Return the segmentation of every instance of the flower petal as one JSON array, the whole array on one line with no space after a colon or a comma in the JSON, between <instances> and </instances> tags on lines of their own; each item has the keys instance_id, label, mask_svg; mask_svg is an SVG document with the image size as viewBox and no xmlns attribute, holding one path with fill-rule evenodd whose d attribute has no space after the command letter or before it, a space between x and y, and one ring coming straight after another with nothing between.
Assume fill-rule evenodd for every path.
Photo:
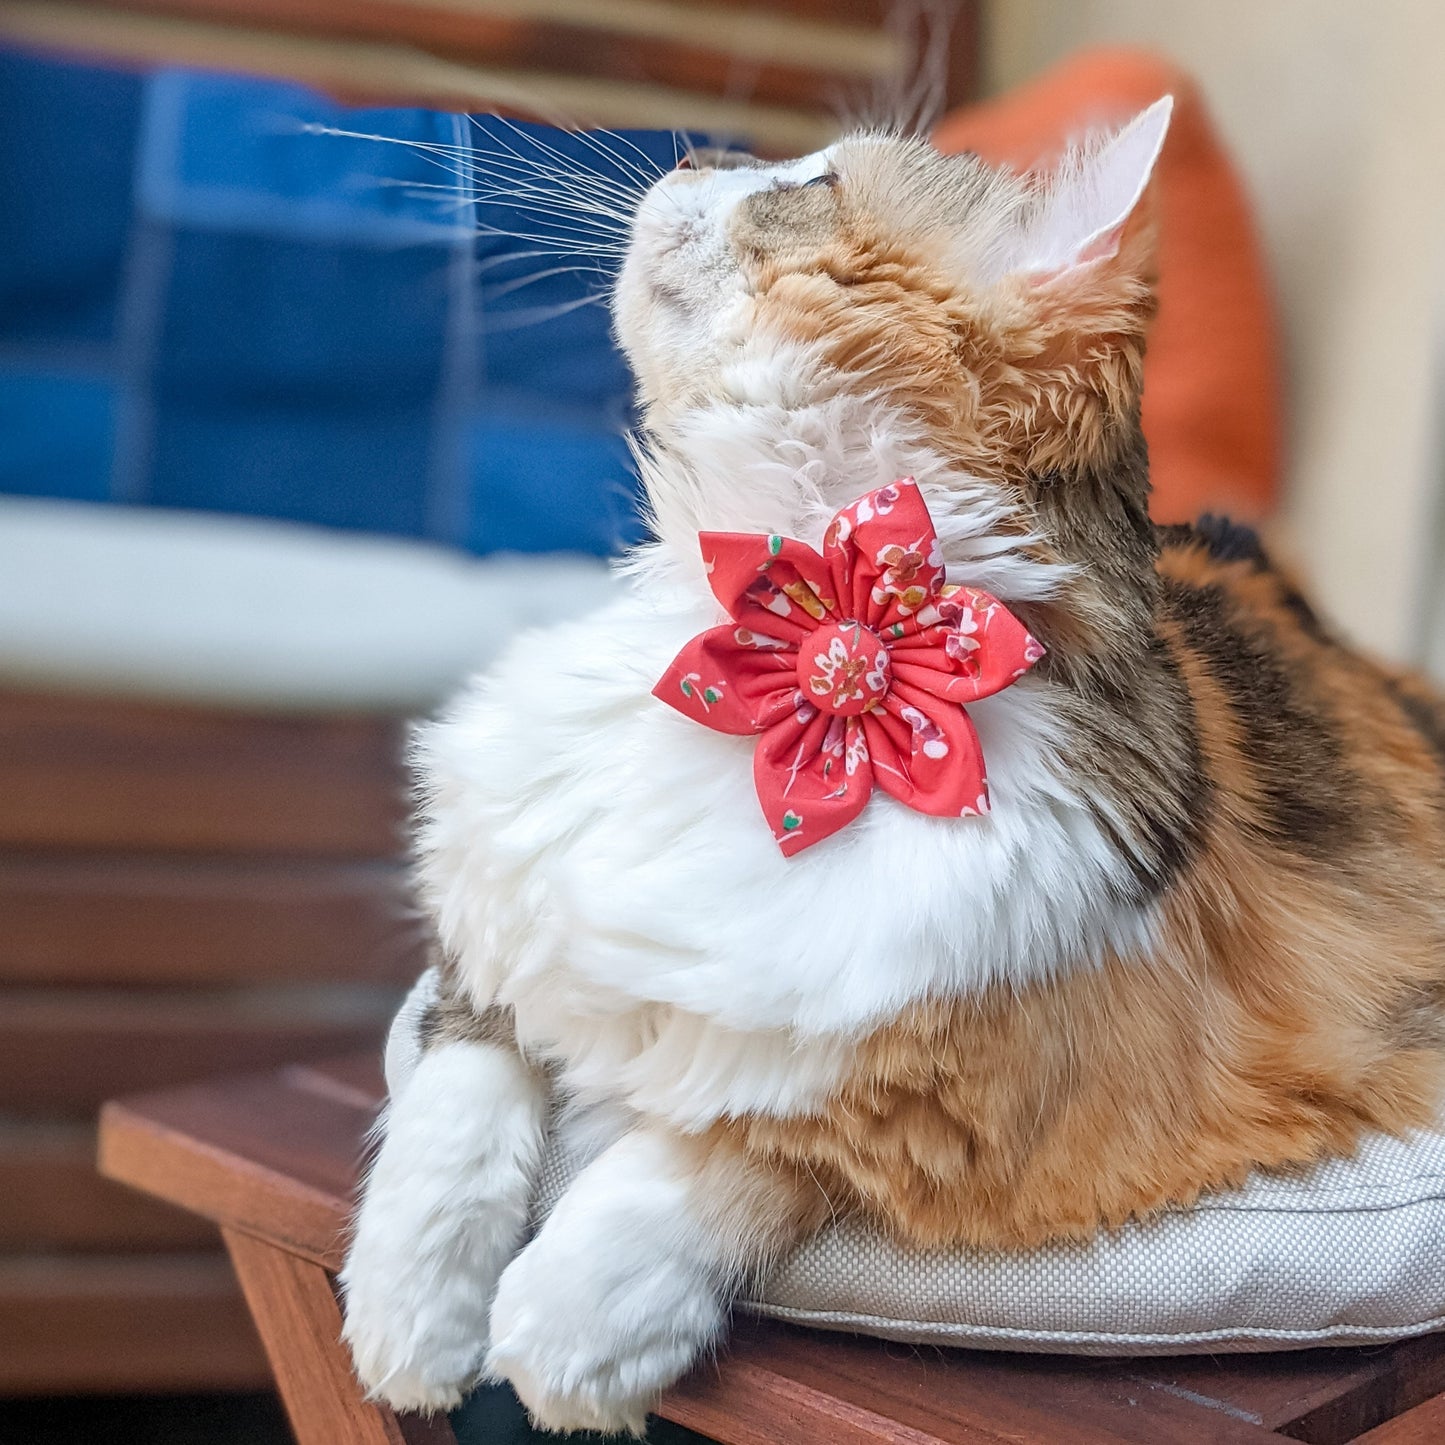
<instances>
[{"instance_id":1,"label":"flower petal","mask_svg":"<svg viewBox=\"0 0 1445 1445\"><path fill-rule=\"evenodd\" d=\"M894 679L951 702L966 703L993 695L1012 684L1043 657L1044 649L1005 605L989 594L969 587L948 586L941 589L937 600L919 614L920 629L890 644L890 659Z\"/></svg>"},{"instance_id":2,"label":"flower petal","mask_svg":"<svg viewBox=\"0 0 1445 1445\"><path fill-rule=\"evenodd\" d=\"M686 644L654 688L653 695L693 720L719 732L741 735L755 734L793 712L797 689L795 648L777 648L772 638L763 638L731 623L707 630Z\"/></svg>"},{"instance_id":3,"label":"flower petal","mask_svg":"<svg viewBox=\"0 0 1445 1445\"><path fill-rule=\"evenodd\" d=\"M872 791L874 776L859 718L839 719L820 715L803 724L793 715L771 725L759 740L754 758L754 776L759 802L782 852L788 857L842 829L862 811Z\"/></svg>"},{"instance_id":4,"label":"flower petal","mask_svg":"<svg viewBox=\"0 0 1445 1445\"><path fill-rule=\"evenodd\" d=\"M987 813L989 807L982 752L973 724L962 707L920 693L905 684L896 684L882 710L864 715L863 721L878 786L911 809L935 816L957 817Z\"/></svg>"},{"instance_id":5,"label":"flower petal","mask_svg":"<svg viewBox=\"0 0 1445 1445\"><path fill-rule=\"evenodd\" d=\"M699 538L711 588L728 615L749 628L795 644L836 609L836 598L829 570L815 550L794 539L756 534L703 532Z\"/></svg>"},{"instance_id":6,"label":"flower petal","mask_svg":"<svg viewBox=\"0 0 1445 1445\"><path fill-rule=\"evenodd\" d=\"M914 480L906 478L870 492L836 514L825 535L824 552L840 595L840 606L848 615L875 630L903 625L933 598L945 577L943 560L929 511Z\"/></svg>"}]
</instances>

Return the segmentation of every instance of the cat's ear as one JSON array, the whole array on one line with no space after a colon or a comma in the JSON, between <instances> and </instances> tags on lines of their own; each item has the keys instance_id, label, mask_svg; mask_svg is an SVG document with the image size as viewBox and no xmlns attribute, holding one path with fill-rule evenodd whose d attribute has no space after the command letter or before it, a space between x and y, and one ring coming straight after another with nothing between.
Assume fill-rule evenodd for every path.
<instances>
[{"instance_id":1,"label":"cat's ear","mask_svg":"<svg viewBox=\"0 0 1445 1445\"><path fill-rule=\"evenodd\" d=\"M1127 125L1106 140L1069 154L1047 184L1039 205L1018 235L1006 269L1011 274L1047 278L1117 255L1127 222L1144 194L1167 135L1173 104L1173 96L1165 96L1134 117Z\"/></svg>"}]
</instances>

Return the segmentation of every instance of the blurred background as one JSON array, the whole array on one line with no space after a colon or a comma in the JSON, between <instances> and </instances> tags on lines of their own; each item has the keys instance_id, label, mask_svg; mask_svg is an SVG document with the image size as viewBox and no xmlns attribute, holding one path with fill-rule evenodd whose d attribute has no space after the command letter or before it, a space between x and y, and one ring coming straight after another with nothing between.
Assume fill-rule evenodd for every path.
<instances>
[{"instance_id":1,"label":"blurred background","mask_svg":"<svg viewBox=\"0 0 1445 1445\"><path fill-rule=\"evenodd\" d=\"M872 0L120 0L0 0L0 1440L285 1440L264 1364L225 1261L207 1227L105 1182L93 1170L95 1111L107 1097L376 1045L423 943L403 886L403 731L525 622L567 615L606 597L606 559L642 535L627 449L628 385L601 306L625 197L677 159L680 132L794 153L827 141L842 111L936 117L938 144L1030 167L1090 124L1121 119L1169 88L1182 98L1159 183L1162 303L1145 409L1161 520L1222 508L1261 524L1333 616L1385 655L1445 673L1440 447L1445 11L1432 0L1371 6L1349 0L981 0L900 7ZM555 210L546 177L564 176L582 210ZM547 126L558 117L609 130L578 138Z\"/></svg>"}]
</instances>

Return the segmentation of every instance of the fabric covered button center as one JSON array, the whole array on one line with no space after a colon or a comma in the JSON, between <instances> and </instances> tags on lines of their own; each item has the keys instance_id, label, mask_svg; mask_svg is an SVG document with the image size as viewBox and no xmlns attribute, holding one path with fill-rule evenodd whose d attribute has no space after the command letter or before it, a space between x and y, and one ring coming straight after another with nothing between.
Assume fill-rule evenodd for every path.
<instances>
[{"instance_id":1,"label":"fabric covered button center","mask_svg":"<svg viewBox=\"0 0 1445 1445\"><path fill-rule=\"evenodd\" d=\"M854 619L820 626L799 645L798 676L800 691L821 710L840 717L857 715L878 707L890 687L890 665L887 649L875 633Z\"/></svg>"}]
</instances>

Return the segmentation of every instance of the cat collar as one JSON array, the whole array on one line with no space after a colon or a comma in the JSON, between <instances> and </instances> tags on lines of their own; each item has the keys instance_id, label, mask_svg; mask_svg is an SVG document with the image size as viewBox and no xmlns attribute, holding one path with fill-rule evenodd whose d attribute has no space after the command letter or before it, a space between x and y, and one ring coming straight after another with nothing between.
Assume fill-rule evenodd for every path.
<instances>
[{"instance_id":1,"label":"cat collar","mask_svg":"<svg viewBox=\"0 0 1445 1445\"><path fill-rule=\"evenodd\" d=\"M927 815L958 817L987 813L990 805L980 741L964 706L1003 690L1029 670L1045 651L999 600L976 588L947 584L936 532L921 493L910 477L868 493L837 513L825 532L822 555L799 541L774 535L704 532L699 537L710 586L732 621L700 634L685 646L654 689L654 695L691 719L721 733L759 736L753 760L755 785L762 810L784 855L790 856L842 829L862 812L875 784L902 804Z\"/></svg>"}]
</instances>

